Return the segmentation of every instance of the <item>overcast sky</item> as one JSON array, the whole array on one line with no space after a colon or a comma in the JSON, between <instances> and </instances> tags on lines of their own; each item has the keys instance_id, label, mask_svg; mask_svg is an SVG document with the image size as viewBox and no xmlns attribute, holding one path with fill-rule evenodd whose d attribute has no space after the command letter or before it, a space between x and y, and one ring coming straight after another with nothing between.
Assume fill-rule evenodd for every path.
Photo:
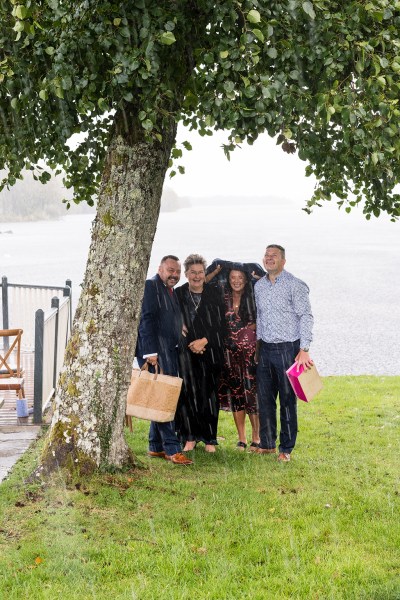
<instances>
[{"instance_id":1,"label":"overcast sky","mask_svg":"<svg viewBox=\"0 0 400 600\"><path fill-rule=\"evenodd\" d=\"M311 196L314 185L314 179L305 177L304 173L306 164L295 155L287 155L267 134L261 135L252 147L245 142L241 149L237 148L231 155L231 161L227 160L221 146L227 142L227 133L217 132L211 137L202 137L196 132L190 132L181 127L178 131L178 147L187 139L192 145L193 151L183 150L183 158L176 162L185 166L185 175L178 174L170 180L167 176L166 186L172 189L180 196L213 196L217 195L236 196L275 196L296 199L302 202Z\"/></svg>"}]
</instances>

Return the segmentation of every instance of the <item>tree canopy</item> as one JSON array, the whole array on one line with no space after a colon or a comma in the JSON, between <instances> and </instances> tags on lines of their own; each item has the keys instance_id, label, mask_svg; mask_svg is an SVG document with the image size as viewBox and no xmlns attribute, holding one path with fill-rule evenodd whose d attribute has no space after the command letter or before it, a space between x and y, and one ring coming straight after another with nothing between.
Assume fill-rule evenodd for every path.
<instances>
[{"instance_id":1,"label":"tree canopy","mask_svg":"<svg viewBox=\"0 0 400 600\"><path fill-rule=\"evenodd\" d=\"M97 192L116 112L120 111L128 121L135 114L148 141L162 141L164 120L172 117L204 135L211 135L213 128L230 132L225 149L227 154L242 142L252 143L262 131L276 137L285 152L296 152L307 164L306 173L315 175L318 183L308 208L334 197L349 210L361 202L367 218L385 211L395 219L400 213L400 197L394 190L400 175L399 97L400 93L400 2L391 0L351 0L346 3L332 0L242 1L178 0L10 0L0 0L0 169L8 169L7 185L12 185L25 167L34 170L43 182L49 178L48 169L64 169L67 185L74 188L75 200L92 201ZM69 144L70 137L83 132L76 148ZM171 159L179 160L183 150L175 147Z\"/></svg>"},{"instance_id":2,"label":"tree canopy","mask_svg":"<svg viewBox=\"0 0 400 600\"><path fill-rule=\"evenodd\" d=\"M41 464L50 470L65 465L88 473L101 466L119 467L134 460L123 436L126 396L134 353L144 284L159 213L164 178L171 160L181 169L182 148L175 147L177 122L208 136L216 129L227 130L226 155L243 143L253 143L262 131L276 137L283 150L307 160L306 173L316 175L317 186L305 209L334 198L348 210L360 203L367 218L385 211L395 220L400 214L400 199L394 190L400 176L398 119L400 2L385 0L337 0L219 0L0 0L0 168L8 171L2 185L13 185L25 168L45 183L52 171L62 170L76 202L98 200L84 281L55 396L52 421Z\"/></svg>"}]
</instances>

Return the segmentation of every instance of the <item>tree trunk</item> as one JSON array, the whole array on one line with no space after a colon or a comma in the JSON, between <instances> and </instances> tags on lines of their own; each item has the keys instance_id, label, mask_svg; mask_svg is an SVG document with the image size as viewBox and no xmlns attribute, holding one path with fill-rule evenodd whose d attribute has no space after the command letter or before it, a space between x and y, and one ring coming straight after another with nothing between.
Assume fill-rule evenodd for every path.
<instances>
[{"instance_id":1,"label":"tree trunk","mask_svg":"<svg viewBox=\"0 0 400 600\"><path fill-rule=\"evenodd\" d=\"M57 389L51 427L42 457L41 470L47 472L62 466L87 474L100 467L120 467L133 462L133 457L124 439L123 433L126 397L134 355L145 278L158 219L163 184L171 150L175 140L176 124L172 120L163 132L162 143L146 141L136 117L120 111L116 117L99 193L97 213L92 230L91 243L83 286Z\"/></svg>"}]
</instances>

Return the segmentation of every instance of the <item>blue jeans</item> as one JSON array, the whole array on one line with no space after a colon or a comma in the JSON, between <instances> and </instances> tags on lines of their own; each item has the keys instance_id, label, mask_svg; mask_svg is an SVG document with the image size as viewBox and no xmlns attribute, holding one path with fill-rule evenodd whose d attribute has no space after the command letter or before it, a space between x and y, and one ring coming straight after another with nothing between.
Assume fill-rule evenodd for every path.
<instances>
[{"instance_id":1,"label":"blue jeans","mask_svg":"<svg viewBox=\"0 0 400 600\"><path fill-rule=\"evenodd\" d=\"M162 423L152 421L150 422L149 437L149 450L155 452L160 452L164 451L169 456L181 452L182 448L175 430L175 422L173 421ZM138 357L138 363L140 367L144 364L145 360ZM149 371L154 373L154 368L149 365ZM176 376L177 372L172 373L164 373L169 374Z\"/></svg>"},{"instance_id":2,"label":"blue jeans","mask_svg":"<svg viewBox=\"0 0 400 600\"><path fill-rule=\"evenodd\" d=\"M257 388L259 408L260 436L260 444L261 448L271 449L276 447L277 433L277 397L279 393L280 411L280 437L279 452L291 453L295 445L298 430L297 417L297 400L285 371L292 365L300 349L300 343L297 339L295 342L271 343L261 342L257 372Z\"/></svg>"},{"instance_id":3,"label":"blue jeans","mask_svg":"<svg viewBox=\"0 0 400 600\"><path fill-rule=\"evenodd\" d=\"M179 441L175 432L175 422L173 421L162 423L151 421L149 433L149 450L155 452L160 452L164 450L168 457L181 451L181 446Z\"/></svg>"}]
</instances>

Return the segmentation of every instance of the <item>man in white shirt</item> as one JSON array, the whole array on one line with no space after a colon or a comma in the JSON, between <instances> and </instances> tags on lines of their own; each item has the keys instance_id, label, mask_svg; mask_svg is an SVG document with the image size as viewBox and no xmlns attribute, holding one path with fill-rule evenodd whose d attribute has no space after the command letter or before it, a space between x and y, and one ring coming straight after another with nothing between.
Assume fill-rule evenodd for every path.
<instances>
[{"instance_id":1,"label":"man in white shirt","mask_svg":"<svg viewBox=\"0 0 400 600\"><path fill-rule=\"evenodd\" d=\"M309 288L304 282L285 271L285 249L276 243L267 246L263 261L267 274L255 284L255 297L257 309L257 338L259 342L259 351L257 373L257 388L259 407L260 433L260 448L256 451L261 454L276 454L277 428L277 397L279 393L280 411L279 461L290 462L290 456L296 442L297 430L297 400L286 374L286 370L295 362L307 369L313 364L308 352L312 337L313 318L309 298Z\"/></svg>"}]
</instances>

